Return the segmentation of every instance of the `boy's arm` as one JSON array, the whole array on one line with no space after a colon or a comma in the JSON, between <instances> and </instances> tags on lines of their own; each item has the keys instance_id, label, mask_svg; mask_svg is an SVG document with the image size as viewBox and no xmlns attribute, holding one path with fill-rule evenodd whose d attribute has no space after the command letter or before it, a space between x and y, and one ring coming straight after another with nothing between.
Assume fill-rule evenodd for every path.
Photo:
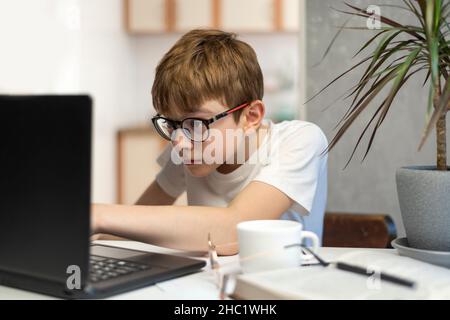
<instances>
[{"instance_id":1,"label":"boy's arm","mask_svg":"<svg viewBox=\"0 0 450 320\"><path fill-rule=\"evenodd\" d=\"M258 219L278 219L292 204L292 200L277 188L262 182L254 181L244 188L227 208L199 206L151 206L137 205L133 206L117 205L93 205L92 213L93 233L108 233L131 239L172 248L194 251L207 251L207 237L210 232L212 241L216 244L218 254L225 255L230 255L238 253L236 224L242 221Z\"/></svg>"},{"instance_id":2,"label":"boy's arm","mask_svg":"<svg viewBox=\"0 0 450 320\"><path fill-rule=\"evenodd\" d=\"M156 181L153 181L136 202L135 205L172 205L175 201L177 199L169 195L162 189Z\"/></svg>"},{"instance_id":3,"label":"boy's arm","mask_svg":"<svg viewBox=\"0 0 450 320\"><path fill-rule=\"evenodd\" d=\"M175 202L176 198L172 197L162 190L162 189L156 181L153 181L136 202L136 205L171 205ZM96 234L91 237L91 240L126 240L123 238L107 234Z\"/></svg>"}]
</instances>

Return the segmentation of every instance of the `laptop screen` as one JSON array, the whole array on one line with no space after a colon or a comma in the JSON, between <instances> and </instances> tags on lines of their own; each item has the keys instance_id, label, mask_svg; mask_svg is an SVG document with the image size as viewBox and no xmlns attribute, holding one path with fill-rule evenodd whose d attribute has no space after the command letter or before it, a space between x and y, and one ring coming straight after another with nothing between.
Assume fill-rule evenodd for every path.
<instances>
[{"instance_id":1,"label":"laptop screen","mask_svg":"<svg viewBox=\"0 0 450 320\"><path fill-rule=\"evenodd\" d=\"M79 266L82 271L82 282L88 275L90 208L91 151L91 99L86 95L56 96L0 96L0 136L1 140L0 155L0 272L10 272L64 283L69 275L67 271L69 266Z\"/></svg>"}]
</instances>

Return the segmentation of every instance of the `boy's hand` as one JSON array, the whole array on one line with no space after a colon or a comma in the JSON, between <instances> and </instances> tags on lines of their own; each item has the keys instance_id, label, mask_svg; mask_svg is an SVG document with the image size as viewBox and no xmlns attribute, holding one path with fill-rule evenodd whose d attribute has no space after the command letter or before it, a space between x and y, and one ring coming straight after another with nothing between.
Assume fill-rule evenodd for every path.
<instances>
[{"instance_id":1,"label":"boy's hand","mask_svg":"<svg viewBox=\"0 0 450 320\"><path fill-rule=\"evenodd\" d=\"M102 240L129 240L124 238L112 235L100 233L101 232L100 223L100 215L103 215L106 211L108 207L108 206L103 205L93 204L91 208L91 235L90 239L91 241Z\"/></svg>"},{"instance_id":2,"label":"boy's hand","mask_svg":"<svg viewBox=\"0 0 450 320\"><path fill-rule=\"evenodd\" d=\"M102 240L102 234L94 234L90 237L90 241Z\"/></svg>"},{"instance_id":3,"label":"boy's hand","mask_svg":"<svg viewBox=\"0 0 450 320\"><path fill-rule=\"evenodd\" d=\"M96 204L92 204L91 207L91 234L94 235L98 234L101 232L100 229L100 221L101 209L101 205Z\"/></svg>"}]
</instances>

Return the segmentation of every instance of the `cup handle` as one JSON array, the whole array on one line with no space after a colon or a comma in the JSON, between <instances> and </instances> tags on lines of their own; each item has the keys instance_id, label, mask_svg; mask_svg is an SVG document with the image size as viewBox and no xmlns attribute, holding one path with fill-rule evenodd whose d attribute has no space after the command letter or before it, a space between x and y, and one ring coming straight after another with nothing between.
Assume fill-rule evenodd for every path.
<instances>
[{"instance_id":1,"label":"cup handle","mask_svg":"<svg viewBox=\"0 0 450 320\"><path fill-rule=\"evenodd\" d=\"M306 239L310 239L312 242L312 248L309 248L315 253L319 252L318 251L319 245L319 240L318 236L314 233L310 231L302 231L301 237L301 241L300 241L303 245L303 240ZM309 260L314 259L314 256L312 254L308 253L303 253L302 251L302 258L305 260Z\"/></svg>"}]
</instances>

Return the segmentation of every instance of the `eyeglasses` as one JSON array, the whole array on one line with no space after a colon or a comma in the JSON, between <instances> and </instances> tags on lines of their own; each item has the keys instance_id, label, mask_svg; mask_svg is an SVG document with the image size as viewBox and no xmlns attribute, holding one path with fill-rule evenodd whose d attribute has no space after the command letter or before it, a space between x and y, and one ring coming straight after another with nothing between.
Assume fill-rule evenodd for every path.
<instances>
[{"instance_id":1,"label":"eyeglasses","mask_svg":"<svg viewBox=\"0 0 450 320\"><path fill-rule=\"evenodd\" d=\"M245 103L222 112L209 119L203 119L192 117L186 118L180 121L172 120L164 117L158 114L152 118L152 123L159 134L165 139L173 142L175 138L174 132L178 129L182 129L183 134L189 139L194 142L202 142L208 139L209 135L209 125L224 117L249 105L249 103Z\"/></svg>"}]
</instances>

